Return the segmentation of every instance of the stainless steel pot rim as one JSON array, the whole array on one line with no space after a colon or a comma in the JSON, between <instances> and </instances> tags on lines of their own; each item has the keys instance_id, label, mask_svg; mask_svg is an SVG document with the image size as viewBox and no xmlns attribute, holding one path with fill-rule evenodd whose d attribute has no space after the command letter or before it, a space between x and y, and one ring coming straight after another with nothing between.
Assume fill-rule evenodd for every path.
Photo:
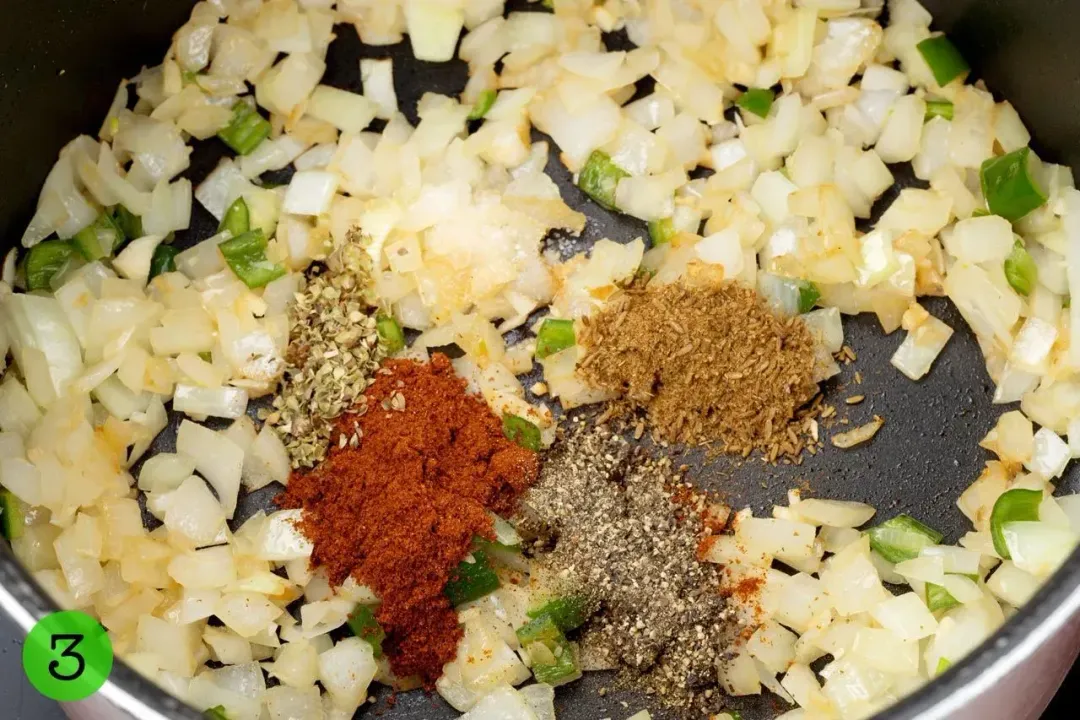
<instances>
[{"instance_id":1,"label":"stainless steel pot rim","mask_svg":"<svg viewBox=\"0 0 1080 720\"><path fill-rule=\"evenodd\" d=\"M961 712L1030 658L1072 619L1080 615L1080 549L1078 549L1031 601L1017 612L998 632L945 674L877 716L877 720L948 720L960 716ZM123 664L117 663L113 676L101 689L98 696L119 709L140 720L198 720L199 715ZM24 632L28 632L40 617L57 608L5 547L0 550L0 607Z\"/></svg>"}]
</instances>

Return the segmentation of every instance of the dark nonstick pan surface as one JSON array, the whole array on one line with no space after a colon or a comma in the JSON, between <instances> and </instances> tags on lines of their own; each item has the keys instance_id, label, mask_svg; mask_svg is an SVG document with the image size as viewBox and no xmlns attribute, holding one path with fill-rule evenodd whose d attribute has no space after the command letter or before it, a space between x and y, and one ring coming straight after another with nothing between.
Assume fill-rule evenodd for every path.
<instances>
[{"instance_id":1,"label":"dark nonstick pan surface","mask_svg":"<svg viewBox=\"0 0 1080 720\"><path fill-rule=\"evenodd\" d=\"M904 335L884 336L874 316L845 317L845 342L857 352L857 361L826 386L827 399L857 426L880 414L887 424L871 443L845 452L831 447L799 466L766 466L759 461L703 463L699 453L686 454L697 484L725 494L732 505L767 514L772 504L786 504L787 489L807 485L815 497L861 500L875 506L883 518L904 511L944 531L952 543L970 527L954 504L989 456L976 444L1006 408L991 405L992 386L974 338L951 302L933 298L926 307L958 331L925 380L914 384L887 362ZM6 173L0 200L0 250L16 244L32 212L41 183L63 145L79 133L95 134L120 78L133 76L142 65L159 63L173 33L189 16L189 0L9 0L0 30L0 155ZM1012 100L1039 142L1035 146L1042 156L1080 168L1080 58L1073 39L1080 36L1080 5L1054 0L925 0L940 28L948 32L990 87ZM393 57L399 104L415 123L415 103L424 92L459 94L467 78L463 63L433 64L414 61L406 43L394 47L363 48L352 28L345 26L330 49L325 84L360 91L358 57ZM996 638L932 685L886 714L910 719L975 676L1040 623L1080 581L1080 554L1075 556ZM664 718L643 696L622 692L596 693L612 679L600 672L559 690L556 703L560 719L624 718L645 707ZM624 243L646 233L642 222L604 212L573 186L569 174L554 156L547 167L569 204L590 216L589 226L574 248L584 249L603 236ZM450 718L458 715L436 696L417 692L400 695L392 707L381 701L365 714L395 720ZM112 678L128 691L172 717L199 717L119 664ZM0 583L12 590L36 617L51 609L4 548L0 554ZM775 697L737 698L731 704L749 720L771 717L790 709ZM215 166L224 149L219 142L197 143L188 175L196 183ZM216 221L196 203L191 231L177 241L187 246L214 233ZM274 487L241 498L237 521L271 505ZM1074 466L1059 486L1062 493L1080 492L1080 474ZM172 450L178 418L159 438L155 450ZM856 394L867 398L857 406L845 407L843 399ZM895 190L878 203L878 213L895 198ZM611 46L622 46L625 38L607 37Z\"/></svg>"}]
</instances>

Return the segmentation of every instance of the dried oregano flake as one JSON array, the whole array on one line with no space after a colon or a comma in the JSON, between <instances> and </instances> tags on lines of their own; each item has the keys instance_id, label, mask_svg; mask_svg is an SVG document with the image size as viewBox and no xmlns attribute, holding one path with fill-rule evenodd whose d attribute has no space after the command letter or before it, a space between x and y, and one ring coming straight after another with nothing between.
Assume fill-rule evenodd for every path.
<instances>
[{"instance_id":1,"label":"dried oregano flake","mask_svg":"<svg viewBox=\"0 0 1080 720\"><path fill-rule=\"evenodd\" d=\"M343 245L328 258L325 269L315 265L310 272L306 288L296 295L296 302L290 312L290 337L285 378L273 404L275 409L266 419L281 433L294 468L315 466L325 458L330 443L333 420L346 411L363 404L364 396L384 355L376 328L369 258L361 235L354 231ZM350 438L342 437L339 442L356 445L361 441L358 434Z\"/></svg>"}]
</instances>

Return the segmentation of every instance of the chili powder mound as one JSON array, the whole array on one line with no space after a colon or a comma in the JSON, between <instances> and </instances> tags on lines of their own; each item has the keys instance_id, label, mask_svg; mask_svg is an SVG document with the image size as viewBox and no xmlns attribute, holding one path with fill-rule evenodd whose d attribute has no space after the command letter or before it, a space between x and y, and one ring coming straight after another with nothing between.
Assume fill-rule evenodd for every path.
<instances>
[{"instance_id":1,"label":"chili powder mound","mask_svg":"<svg viewBox=\"0 0 1080 720\"><path fill-rule=\"evenodd\" d=\"M387 361L365 394L367 411L338 417L333 439L339 441L321 466L306 474L294 473L287 490L276 499L280 506L303 509L300 529L313 543L312 565L324 567L333 586L352 576L372 588L382 601L375 615L387 635L383 646L398 677L418 675L430 686L440 675L444 664L454 658L461 633L455 612L442 592L450 574L468 553L474 536L494 537L488 510L508 514L520 494L536 479L539 467L537 454L504 438L501 421L478 396L467 394L465 381L455 375L448 357L436 353L429 364L404 359Z\"/></svg>"}]
</instances>

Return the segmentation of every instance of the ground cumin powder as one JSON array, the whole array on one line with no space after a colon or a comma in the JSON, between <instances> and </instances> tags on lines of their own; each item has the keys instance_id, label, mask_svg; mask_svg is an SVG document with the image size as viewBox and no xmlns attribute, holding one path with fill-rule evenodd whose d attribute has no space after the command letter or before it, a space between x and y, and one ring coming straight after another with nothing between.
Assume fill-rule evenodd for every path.
<instances>
[{"instance_id":1,"label":"ground cumin powder","mask_svg":"<svg viewBox=\"0 0 1080 720\"><path fill-rule=\"evenodd\" d=\"M388 636L383 646L398 677L419 675L427 685L435 683L445 663L453 659L461 633L455 612L442 592L451 572L467 555L474 536L493 537L489 510L508 514L520 494L538 477L538 455L505 439L500 420L478 396L470 395L445 356L437 353L428 364L403 359L387 361L366 393L366 413L344 415L337 419L335 441L327 460L310 474L295 474L277 503L285 507L303 508L301 530L313 543L312 564L326 569L332 584L339 584L350 575L373 589L381 601L375 616Z\"/></svg>"},{"instance_id":2,"label":"ground cumin powder","mask_svg":"<svg viewBox=\"0 0 1080 720\"><path fill-rule=\"evenodd\" d=\"M745 455L760 449L773 459L780 455L795 455L803 448L807 418L800 416L800 409L814 398L818 388L814 382L815 342L801 318L783 318L773 313L755 291L736 282L688 286L679 283L629 287L593 317L586 318L580 342L587 350L578 370L590 384L621 394L620 410L643 411L656 436L665 441L709 445L724 452Z\"/></svg>"}]
</instances>

